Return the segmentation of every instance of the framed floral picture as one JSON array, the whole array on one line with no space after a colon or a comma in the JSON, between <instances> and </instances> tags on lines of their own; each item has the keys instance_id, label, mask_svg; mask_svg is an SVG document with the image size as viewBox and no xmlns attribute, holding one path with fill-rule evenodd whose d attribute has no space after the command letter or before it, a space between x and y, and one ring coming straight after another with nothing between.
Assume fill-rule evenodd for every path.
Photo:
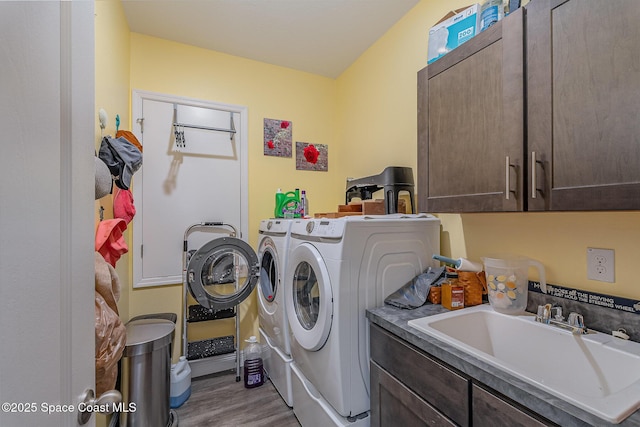
<instances>
[{"instance_id":1,"label":"framed floral picture","mask_svg":"<svg viewBox=\"0 0 640 427\"><path fill-rule=\"evenodd\" d=\"M304 142L296 142L296 169L299 170L328 171L328 146L324 144L312 144Z\"/></svg>"},{"instance_id":2,"label":"framed floral picture","mask_svg":"<svg viewBox=\"0 0 640 427\"><path fill-rule=\"evenodd\" d=\"M292 157L292 128L293 126L291 121L272 119L264 118L264 155L283 157Z\"/></svg>"}]
</instances>

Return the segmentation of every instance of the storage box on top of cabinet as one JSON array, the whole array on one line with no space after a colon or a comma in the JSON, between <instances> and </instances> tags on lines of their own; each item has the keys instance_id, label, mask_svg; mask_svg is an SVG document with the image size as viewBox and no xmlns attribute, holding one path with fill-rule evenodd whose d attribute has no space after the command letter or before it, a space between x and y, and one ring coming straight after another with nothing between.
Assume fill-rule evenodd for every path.
<instances>
[{"instance_id":1,"label":"storage box on top of cabinet","mask_svg":"<svg viewBox=\"0 0 640 427\"><path fill-rule=\"evenodd\" d=\"M475 3L465 8L458 9L448 14L429 30L428 51L428 64L432 63L460 45L474 37L479 31L479 25L480 9L479 4Z\"/></svg>"}]
</instances>

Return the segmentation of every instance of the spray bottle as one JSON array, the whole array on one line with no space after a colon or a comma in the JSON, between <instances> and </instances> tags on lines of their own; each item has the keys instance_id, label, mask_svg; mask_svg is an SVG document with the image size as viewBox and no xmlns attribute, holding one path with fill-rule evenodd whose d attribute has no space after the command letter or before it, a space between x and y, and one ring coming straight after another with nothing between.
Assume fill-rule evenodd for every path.
<instances>
[{"instance_id":1,"label":"spray bottle","mask_svg":"<svg viewBox=\"0 0 640 427\"><path fill-rule=\"evenodd\" d=\"M303 218L309 215L308 206L308 201L305 190L301 190L300 207L300 217Z\"/></svg>"}]
</instances>

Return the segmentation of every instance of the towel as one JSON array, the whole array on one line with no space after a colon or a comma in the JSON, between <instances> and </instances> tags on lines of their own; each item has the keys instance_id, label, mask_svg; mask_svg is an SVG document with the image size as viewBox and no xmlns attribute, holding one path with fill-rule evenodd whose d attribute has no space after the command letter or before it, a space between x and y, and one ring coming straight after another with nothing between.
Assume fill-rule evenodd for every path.
<instances>
[{"instance_id":1,"label":"towel","mask_svg":"<svg viewBox=\"0 0 640 427\"><path fill-rule=\"evenodd\" d=\"M405 309L413 309L422 306L426 302L431 286L439 284L444 281L444 277L445 267L434 268L430 267L429 268L396 291L387 297L384 301L387 304Z\"/></svg>"}]
</instances>

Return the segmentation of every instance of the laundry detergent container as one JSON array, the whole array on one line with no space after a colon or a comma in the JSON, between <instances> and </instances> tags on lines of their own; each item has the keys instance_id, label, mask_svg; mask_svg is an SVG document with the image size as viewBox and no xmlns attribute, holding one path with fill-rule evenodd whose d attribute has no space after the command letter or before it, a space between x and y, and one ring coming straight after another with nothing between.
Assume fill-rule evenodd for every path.
<instances>
[{"instance_id":1,"label":"laundry detergent container","mask_svg":"<svg viewBox=\"0 0 640 427\"><path fill-rule=\"evenodd\" d=\"M171 368L170 401L170 408L178 408L191 396L191 371L189 363L185 356L180 356L178 363L172 365Z\"/></svg>"},{"instance_id":2,"label":"laundry detergent container","mask_svg":"<svg viewBox=\"0 0 640 427\"><path fill-rule=\"evenodd\" d=\"M122 362L122 389L124 409L120 417L120 426L127 427L173 426L177 425L177 416L174 411L170 411L170 393L171 347L175 324L169 320L154 318L143 318L127 322L127 340Z\"/></svg>"}]
</instances>

